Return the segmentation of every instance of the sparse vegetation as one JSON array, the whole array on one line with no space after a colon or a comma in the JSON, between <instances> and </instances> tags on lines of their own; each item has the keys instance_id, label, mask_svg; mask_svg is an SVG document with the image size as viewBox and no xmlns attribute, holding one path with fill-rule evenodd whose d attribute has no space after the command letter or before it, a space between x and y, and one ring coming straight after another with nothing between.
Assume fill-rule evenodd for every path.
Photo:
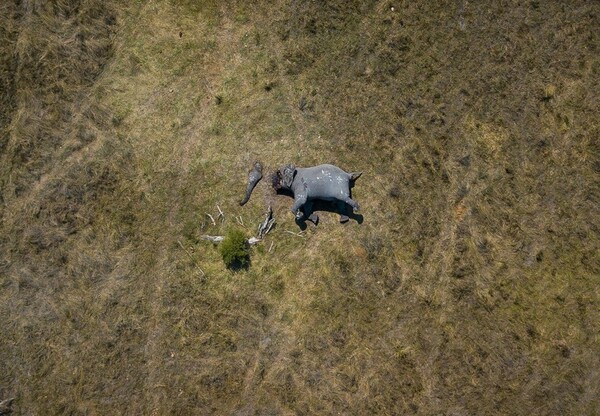
<instances>
[{"instance_id":1,"label":"sparse vegetation","mask_svg":"<svg viewBox=\"0 0 600 416\"><path fill-rule=\"evenodd\" d=\"M600 406L600 195L598 2L505 2L273 1L269 2L52 0L51 2L0 1L0 401L9 400L14 414L378 414L593 415ZM320 212L321 222L299 234L286 197L273 195L264 178L245 207L238 206L253 161L262 160L266 179L277 165L332 163L364 174L353 190L365 220L340 225L335 214ZM270 203L278 225L252 253L252 266L234 275L224 268L220 249L198 238L201 234L223 235L232 224L251 235Z\"/></svg>"}]
</instances>

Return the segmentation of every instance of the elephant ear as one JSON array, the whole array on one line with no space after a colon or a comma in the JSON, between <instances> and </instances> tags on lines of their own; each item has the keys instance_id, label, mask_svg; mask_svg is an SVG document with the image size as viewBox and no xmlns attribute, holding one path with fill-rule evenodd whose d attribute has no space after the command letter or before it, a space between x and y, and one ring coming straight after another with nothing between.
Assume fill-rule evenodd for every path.
<instances>
[{"instance_id":1,"label":"elephant ear","mask_svg":"<svg viewBox=\"0 0 600 416\"><path fill-rule=\"evenodd\" d=\"M284 166L282 177L282 185L284 188L291 189L292 184L297 171L295 167L295 165L291 164Z\"/></svg>"}]
</instances>

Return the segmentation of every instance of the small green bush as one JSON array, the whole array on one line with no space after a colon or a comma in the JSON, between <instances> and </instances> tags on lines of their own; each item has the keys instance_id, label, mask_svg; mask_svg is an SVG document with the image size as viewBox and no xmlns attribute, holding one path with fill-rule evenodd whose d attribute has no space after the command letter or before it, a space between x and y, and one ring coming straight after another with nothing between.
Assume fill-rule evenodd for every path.
<instances>
[{"instance_id":1,"label":"small green bush","mask_svg":"<svg viewBox=\"0 0 600 416\"><path fill-rule=\"evenodd\" d=\"M245 235L241 230L229 230L220 246L220 251L224 262L227 267L231 269L235 269L248 268L250 261L249 250Z\"/></svg>"}]
</instances>

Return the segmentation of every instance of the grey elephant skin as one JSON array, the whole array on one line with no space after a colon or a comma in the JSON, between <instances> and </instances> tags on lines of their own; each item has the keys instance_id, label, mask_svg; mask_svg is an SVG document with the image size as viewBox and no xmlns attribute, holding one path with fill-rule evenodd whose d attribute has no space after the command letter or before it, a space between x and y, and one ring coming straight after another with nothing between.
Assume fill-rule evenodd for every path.
<instances>
[{"instance_id":1,"label":"grey elephant skin","mask_svg":"<svg viewBox=\"0 0 600 416\"><path fill-rule=\"evenodd\" d=\"M262 178L262 172L263 168L261 163L257 161L249 172L248 175L248 181L245 196L239 203L240 207L241 206L245 205L249 200L251 196L253 190L256 185Z\"/></svg>"},{"instance_id":2,"label":"grey elephant skin","mask_svg":"<svg viewBox=\"0 0 600 416\"><path fill-rule=\"evenodd\" d=\"M297 168L292 164L284 166L273 174L272 183L275 190L291 191L295 199L291 209L297 220L301 220L310 213L314 200L337 201L342 209L341 223L349 219L345 214L345 204L350 205L356 213L359 209L359 204L350 197L350 189L354 181L360 177L361 172L349 173L334 165L326 164L304 168Z\"/></svg>"}]
</instances>

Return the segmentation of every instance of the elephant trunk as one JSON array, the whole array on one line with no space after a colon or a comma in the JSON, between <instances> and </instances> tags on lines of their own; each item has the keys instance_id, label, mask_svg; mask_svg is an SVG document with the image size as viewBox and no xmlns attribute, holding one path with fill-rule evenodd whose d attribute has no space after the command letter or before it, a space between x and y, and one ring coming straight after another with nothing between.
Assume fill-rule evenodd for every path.
<instances>
[{"instance_id":1,"label":"elephant trunk","mask_svg":"<svg viewBox=\"0 0 600 416\"><path fill-rule=\"evenodd\" d=\"M260 162L256 162L253 169L249 172L248 177L248 182L244 199L239 203L241 207L246 204L249 200L251 196L253 190L256 185L262 178L262 166Z\"/></svg>"}]
</instances>

